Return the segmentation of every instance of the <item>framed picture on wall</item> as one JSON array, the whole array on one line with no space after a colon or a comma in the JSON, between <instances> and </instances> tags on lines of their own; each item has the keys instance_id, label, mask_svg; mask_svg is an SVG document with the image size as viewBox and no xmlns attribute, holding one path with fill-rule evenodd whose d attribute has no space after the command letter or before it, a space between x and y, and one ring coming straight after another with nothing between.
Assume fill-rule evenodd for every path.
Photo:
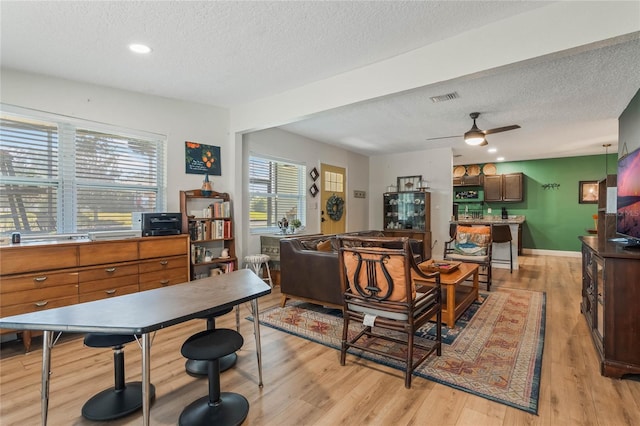
<instances>
[{"instance_id":1,"label":"framed picture on wall","mask_svg":"<svg viewBox=\"0 0 640 426\"><path fill-rule=\"evenodd\" d=\"M410 191L417 191L419 187L420 182L422 179L422 175L418 175L414 176L403 176L397 178L397 192Z\"/></svg>"},{"instance_id":2,"label":"framed picture on wall","mask_svg":"<svg viewBox=\"0 0 640 426\"><path fill-rule=\"evenodd\" d=\"M598 202L598 181L579 181L579 204L594 204Z\"/></svg>"},{"instance_id":3,"label":"framed picture on wall","mask_svg":"<svg viewBox=\"0 0 640 426\"><path fill-rule=\"evenodd\" d=\"M220 147L207 145L196 142L186 141L185 144L185 173L190 174L207 174L215 176L221 176Z\"/></svg>"}]
</instances>

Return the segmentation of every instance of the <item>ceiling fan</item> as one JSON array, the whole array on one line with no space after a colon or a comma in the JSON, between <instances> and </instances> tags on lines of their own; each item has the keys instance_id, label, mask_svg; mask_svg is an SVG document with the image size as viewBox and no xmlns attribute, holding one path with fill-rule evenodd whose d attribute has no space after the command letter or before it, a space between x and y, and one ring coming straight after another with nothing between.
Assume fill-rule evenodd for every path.
<instances>
[{"instance_id":1,"label":"ceiling fan","mask_svg":"<svg viewBox=\"0 0 640 426\"><path fill-rule=\"evenodd\" d=\"M463 135L466 143L470 145L483 146L487 145L486 135L513 130L520 128L520 125L512 125L486 130L480 130L475 123L480 114L479 112L474 112L469 115L473 120L473 127ZM428 140L432 140L459 137L462 135L455 135L457 136L438 137L425 139Z\"/></svg>"}]
</instances>

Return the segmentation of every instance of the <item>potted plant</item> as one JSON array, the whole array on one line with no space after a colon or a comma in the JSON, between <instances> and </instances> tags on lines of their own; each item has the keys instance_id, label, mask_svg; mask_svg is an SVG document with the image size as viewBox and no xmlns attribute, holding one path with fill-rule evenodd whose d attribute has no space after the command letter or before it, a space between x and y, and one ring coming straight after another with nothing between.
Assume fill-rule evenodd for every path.
<instances>
[{"instance_id":1,"label":"potted plant","mask_svg":"<svg viewBox=\"0 0 640 426\"><path fill-rule=\"evenodd\" d=\"M295 219L292 219L290 225L292 229L292 233L295 233L297 229L301 227L302 225L301 221L297 218L293 218Z\"/></svg>"}]
</instances>

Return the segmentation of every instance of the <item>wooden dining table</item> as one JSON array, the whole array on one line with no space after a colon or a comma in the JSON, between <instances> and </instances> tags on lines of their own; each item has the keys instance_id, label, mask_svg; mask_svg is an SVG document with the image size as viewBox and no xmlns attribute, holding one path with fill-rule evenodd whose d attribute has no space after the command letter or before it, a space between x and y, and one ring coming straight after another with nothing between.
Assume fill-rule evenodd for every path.
<instances>
[{"instance_id":1,"label":"wooden dining table","mask_svg":"<svg viewBox=\"0 0 640 426\"><path fill-rule=\"evenodd\" d=\"M0 328L19 330L44 330L42 356L42 382L41 403L42 425L47 425L51 358L52 349L55 343L54 336L55 332L133 334L141 336L142 362L142 390L143 402L142 413L143 425L149 426L151 397L150 380L151 333L161 329L212 314L217 311L251 301L254 318L254 332L258 365L259 386L262 387L262 369L258 306L258 298L271 293L271 287L250 270L244 269L228 273L181 284L90 302L36 312L0 318Z\"/></svg>"}]
</instances>

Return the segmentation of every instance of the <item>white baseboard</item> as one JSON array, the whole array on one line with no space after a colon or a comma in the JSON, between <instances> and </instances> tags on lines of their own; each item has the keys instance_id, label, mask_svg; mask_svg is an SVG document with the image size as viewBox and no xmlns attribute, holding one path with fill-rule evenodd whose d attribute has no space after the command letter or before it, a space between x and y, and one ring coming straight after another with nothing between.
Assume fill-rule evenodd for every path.
<instances>
[{"instance_id":1,"label":"white baseboard","mask_svg":"<svg viewBox=\"0 0 640 426\"><path fill-rule=\"evenodd\" d=\"M527 249L523 248L523 254L540 255L552 256L580 258L582 253L579 251L561 251L555 250L533 249Z\"/></svg>"}]
</instances>

